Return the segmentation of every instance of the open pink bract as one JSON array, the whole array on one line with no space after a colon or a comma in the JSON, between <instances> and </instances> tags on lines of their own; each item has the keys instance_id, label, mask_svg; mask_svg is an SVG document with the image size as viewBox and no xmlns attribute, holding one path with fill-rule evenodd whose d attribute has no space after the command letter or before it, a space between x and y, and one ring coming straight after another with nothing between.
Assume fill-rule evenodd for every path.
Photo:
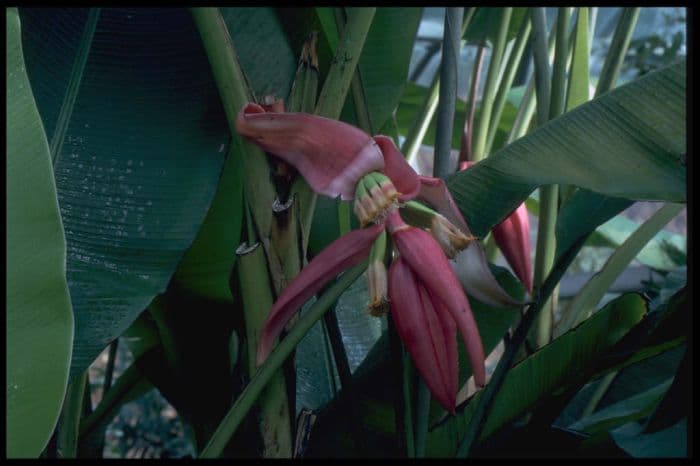
<instances>
[{"instance_id":1,"label":"open pink bract","mask_svg":"<svg viewBox=\"0 0 700 466\"><path fill-rule=\"evenodd\" d=\"M249 103L241 111L236 120L236 130L243 136L249 139L266 151L281 158L299 171L315 192L332 197L340 195L343 200L353 199L356 185L360 178L371 171L381 171L384 167L384 158L375 141L359 129L342 122L304 113L280 113L266 112L259 104Z\"/></svg>"}]
</instances>

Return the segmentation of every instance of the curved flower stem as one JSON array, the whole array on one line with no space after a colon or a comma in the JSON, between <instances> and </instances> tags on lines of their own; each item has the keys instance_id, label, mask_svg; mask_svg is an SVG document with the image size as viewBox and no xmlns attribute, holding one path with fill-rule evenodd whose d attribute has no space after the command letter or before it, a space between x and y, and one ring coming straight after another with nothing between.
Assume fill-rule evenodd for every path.
<instances>
[{"instance_id":1,"label":"curved flower stem","mask_svg":"<svg viewBox=\"0 0 700 466\"><path fill-rule=\"evenodd\" d=\"M445 178L454 172L456 168L451 160L452 137L454 122L454 116L457 97L457 83L462 19L465 8L457 7L447 7L445 15L443 47L440 72L441 82L439 96L439 109L437 117L435 151L433 171L433 177Z\"/></svg>"},{"instance_id":2,"label":"curved flower stem","mask_svg":"<svg viewBox=\"0 0 700 466\"><path fill-rule=\"evenodd\" d=\"M524 342L533 324L544 307L550 295L553 291L587 239L588 235L584 235L574 242L570 248L561 255L540 289L534 303L529 306L523 318L514 333L512 338L506 344L504 352L489 382L484 389L476 402L477 406L469 422L465 435L460 444L456 456L462 458L467 457L475 443L478 439L487 416L509 370L513 364L519 349Z\"/></svg>"},{"instance_id":3,"label":"curved flower stem","mask_svg":"<svg viewBox=\"0 0 700 466\"><path fill-rule=\"evenodd\" d=\"M264 364L260 366L248 384L219 425L200 454L200 458L211 458L219 456L227 443L254 404L260 393L306 334L333 304L344 290L348 288L355 280L361 276L367 265L366 260L345 272L309 309L298 321L283 340L273 350Z\"/></svg>"}]
</instances>

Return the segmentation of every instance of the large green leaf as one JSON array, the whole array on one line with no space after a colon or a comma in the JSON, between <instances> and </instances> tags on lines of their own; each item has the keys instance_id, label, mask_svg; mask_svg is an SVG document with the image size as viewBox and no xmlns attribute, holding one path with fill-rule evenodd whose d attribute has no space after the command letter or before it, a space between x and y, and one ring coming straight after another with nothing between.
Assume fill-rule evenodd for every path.
<instances>
[{"instance_id":1,"label":"large green leaf","mask_svg":"<svg viewBox=\"0 0 700 466\"><path fill-rule=\"evenodd\" d=\"M227 26L242 68L255 97L259 100L266 95L273 95L286 99L291 88L297 66L297 62L301 48L294 50L282 26L274 8L246 7L220 9Z\"/></svg>"},{"instance_id":2,"label":"large green leaf","mask_svg":"<svg viewBox=\"0 0 700 466\"><path fill-rule=\"evenodd\" d=\"M635 199L686 202L686 172L684 160L686 149L685 60L618 88L561 116L511 144L469 170L452 175L446 182L476 235L483 236L520 203L539 185L570 184L611 196Z\"/></svg>"},{"instance_id":3,"label":"large green leaf","mask_svg":"<svg viewBox=\"0 0 700 466\"><path fill-rule=\"evenodd\" d=\"M618 341L635 325L640 321L646 312L646 302L638 294L627 294L611 302L587 321L544 347L511 369L505 379L493 403L492 408L481 432L481 438L484 439L495 432L507 422L511 421L558 388L563 386L586 368L593 364L597 358ZM453 455L481 395L477 394L462 412L431 432L429 436L427 455L435 456Z\"/></svg>"},{"instance_id":4,"label":"large green leaf","mask_svg":"<svg viewBox=\"0 0 700 466\"><path fill-rule=\"evenodd\" d=\"M7 26L6 61L7 70L6 173L6 262L6 334L7 338L6 355L6 453L8 457L38 457L48 441L57 421L66 388L73 335L73 318L65 273L66 246L59 209L48 144L25 69L20 36L20 21L17 9L6 9Z\"/></svg>"},{"instance_id":5,"label":"large green leaf","mask_svg":"<svg viewBox=\"0 0 700 466\"><path fill-rule=\"evenodd\" d=\"M660 384L604 408L593 414L587 416L570 425L569 429L591 433L595 433L616 427L626 422L639 420L649 415L671 385L672 379L668 379Z\"/></svg>"},{"instance_id":6,"label":"large green leaf","mask_svg":"<svg viewBox=\"0 0 700 466\"><path fill-rule=\"evenodd\" d=\"M58 197L68 245L67 276L74 308L76 327L71 377L87 367L106 344L124 331L157 293L163 291L185 250L190 246L204 218L215 191L225 157L229 133L210 68L188 9L106 8L97 16L84 9L21 9L27 69L49 140L60 150L53 154Z\"/></svg>"}]
</instances>

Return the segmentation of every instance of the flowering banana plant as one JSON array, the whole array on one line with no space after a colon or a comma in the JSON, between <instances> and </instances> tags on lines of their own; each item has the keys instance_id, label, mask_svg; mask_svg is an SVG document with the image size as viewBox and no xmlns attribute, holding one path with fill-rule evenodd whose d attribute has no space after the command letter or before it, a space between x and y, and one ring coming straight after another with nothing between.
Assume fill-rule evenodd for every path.
<instances>
[{"instance_id":1,"label":"flowering banana plant","mask_svg":"<svg viewBox=\"0 0 700 466\"><path fill-rule=\"evenodd\" d=\"M260 339L257 355L258 365L266 359L285 326L302 305L338 274L369 256L370 260L368 270L370 297L369 310L374 315L391 312L397 331L434 398L449 412L454 412L458 385L458 363L456 335L458 329L464 342L477 386L485 385L484 351L478 329L465 292L486 303L500 307L521 305L501 288L491 273L480 245L471 234L465 221L442 180L419 176L410 166L389 137L381 135L370 137L359 129L345 123L309 114L272 111L255 103L249 103L239 112L235 127L240 134L266 151L296 168L316 193L354 201L354 210L362 227L338 238L312 260L280 295L270 311ZM387 236L391 238L394 253L387 273L385 264Z\"/></svg>"}]
</instances>

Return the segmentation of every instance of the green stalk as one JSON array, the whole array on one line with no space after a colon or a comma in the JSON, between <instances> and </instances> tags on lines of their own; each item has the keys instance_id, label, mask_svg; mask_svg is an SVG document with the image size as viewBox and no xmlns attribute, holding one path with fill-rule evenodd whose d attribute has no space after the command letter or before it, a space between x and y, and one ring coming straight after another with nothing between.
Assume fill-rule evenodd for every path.
<instances>
[{"instance_id":1,"label":"green stalk","mask_svg":"<svg viewBox=\"0 0 700 466\"><path fill-rule=\"evenodd\" d=\"M290 105L288 109L291 112L299 112L312 113L316 105L319 77L318 61L316 50L317 35L314 31L309 37L305 43L301 54L300 61L293 87L289 97ZM305 258L316 201L316 195L303 177L297 176L293 182L290 191L294 196L300 225L301 247L301 259Z\"/></svg>"},{"instance_id":2,"label":"green stalk","mask_svg":"<svg viewBox=\"0 0 700 466\"><path fill-rule=\"evenodd\" d=\"M342 34L331 66L318 100L315 114L336 120L339 117L367 36L370 27L377 8L353 8L348 13L348 19Z\"/></svg>"},{"instance_id":3,"label":"green stalk","mask_svg":"<svg viewBox=\"0 0 700 466\"><path fill-rule=\"evenodd\" d=\"M533 282L535 288L540 287L553 265L556 250L555 235L555 229L558 210L558 185L540 187L540 208ZM557 13L555 55L551 86L551 95L548 106L539 106L542 102L539 95L541 87L538 82L538 122L540 126L548 119L556 118L563 112L565 103L566 77L566 65L568 48L568 27L570 16L570 9L562 6ZM533 347L538 348L544 346L550 341L552 333L553 317L557 301L557 294L555 289L550 300L545 305L547 312L541 313L533 332ZM548 70L536 69L536 81L542 81L543 74L548 75ZM541 18L534 25L540 37L544 35L541 25ZM540 62L547 51L543 49L535 50Z\"/></svg>"},{"instance_id":4,"label":"green stalk","mask_svg":"<svg viewBox=\"0 0 700 466\"><path fill-rule=\"evenodd\" d=\"M475 162L482 160L486 155L485 151L490 120L496 92L498 87L498 82L502 59L507 39L508 28L512 14L512 8L502 8L498 31L497 38L492 51L484 95L482 99L481 110L475 130L474 146L472 155Z\"/></svg>"},{"instance_id":5,"label":"green stalk","mask_svg":"<svg viewBox=\"0 0 700 466\"><path fill-rule=\"evenodd\" d=\"M247 341L248 371L251 376L256 372L256 355L261 333L267 317L267 312L274 304L264 252L259 243L250 248L241 248L237 251L238 259L240 291L243 307ZM283 371L280 369L272 375L271 382L260 394L258 400L260 408L259 421L263 442L263 457L270 458L291 457L293 445L289 408Z\"/></svg>"},{"instance_id":6,"label":"green stalk","mask_svg":"<svg viewBox=\"0 0 700 466\"><path fill-rule=\"evenodd\" d=\"M538 125L541 126L547 122L550 105L550 97L551 93L550 82L550 72L547 54L546 33L546 16L544 8L539 7L531 9L531 17L533 28L533 54L535 66L534 80L535 84L537 107Z\"/></svg>"},{"instance_id":7,"label":"green stalk","mask_svg":"<svg viewBox=\"0 0 700 466\"><path fill-rule=\"evenodd\" d=\"M437 107L440 85L440 73L436 73L418 113L415 121L401 147L401 151L409 162L414 160L431 123ZM463 36L473 17L476 10L476 7L470 7L466 11L462 25L461 34Z\"/></svg>"},{"instance_id":8,"label":"green stalk","mask_svg":"<svg viewBox=\"0 0 700 466\"><path fill-rule=\"evenodd\" d=\"M589 69L590 47L589 48L590 38L588 20L588 8L584 7L579 7L575 27L572 37L572 45L573 49L572 53L567 94L566 110L568 111L589 100L589 96L590 74ZM574 193L577 188L573 185L567 185L565 186L560 186L560 204L562 204Z\"/></svg>"},{"instance_id":9,"label":"green stalk","mask_svg":"<svg viewBox=\"0 0 700 466\"><path fill-rule=\"evenodd\" d=\"M401 147L401 151L409 162L414 160L431 123L437 107L440 88L440 74L436 73L424 100L419 110L415 121Z\"/></svg>"},{"instance_id":10,"label":"green stalk","mask_svg":"<svg viewBox=\"0 0 700 466\"><path fill-rule=\"evenodd\" d=\"M266 313L262 310L271 308L273 299L271 285L267 279L269 272L278 290L286 281L281 258L290 259L286 256L278 254L276 244L269 242L273 231L273 202L277 195L269 175L270 170L266 154L256 146L240 138L235 128L235 120L239 111L250 99L250 92L225 23L217 8L193 8L192 13L212 69L233 138L233 144L238 145L244 153L242 160L245 177L244 194L245 202L253 220L248 222L248 240L251 244L260 240L265 254L246 255L239 257L239 278L243 284L243 311L247 329L248 348L256 348ZM291 423L285 381L281 371L261 398L261 413L260 426L264 444L264 457L282 456L291 457L292 453ZM284 260L287 267L299 267L298 261ZM276 239L285 234L279 231L277 222L274 222ZM251 277L263 277L267 280L258 279L252 282L245 282ZM248 356L254 356L256 352L251 350ZM288 231L296 231L295 227Z\"/></svg>"},{"instance_id":11,"label":"green stalk","mask_svg":"<svg viewBox=\"0 0 700 466\"><path fill-rule=\"evenodd\" d=\"M581 419L593 413L601 400L616 377L619 371L612 371L604 376L603 378L599 383L580 416Z\"/></svg>"},{"instance_id":12,"label":"green stalk","mask_svg":"<svg viewBox=\"0 0 700 466\"><path fill-rule=\"evenodd\" d=\"M367 260L345 272L309 309L298 321L282 341L273 349L265 363L259 367L244 390L226 415L200 454L200 458L212 458L220 455L229 440L254 404L259 395L297 345L311 328L333 304L337 299L355 280L361 276L367 265Z\"/></svg>"},{"instance_id":13,"label":"green stalk","mask_svg":"<svg viewBox=\"0 0 700 466\"><path fill-rule=\"evenodd\" d=\"M247 81L238 61L236 53L226 25L218 8L192 8L192 13L195 24L199 31L216 82L232 136L232 144L238 146L243 153L242 159L245 182L244 189L246 199L250 206L258 233L264 239L269 237L272 220L272 204L276 196L275 190L270 179L267 157L261 149L240 137L235 128L235 121L238 113L251 99Z\"/></svg>"},{"instance_id":14,"label":"green stalk","mask_svg":"<svg viewBox=\"0 0 700 466\"><path fill-rule=\"evenodd\" d=\"M595 97L607 92L615 86L630 42L641 10L638 6L634 8L624 8L622 12L611 43L608 54L604 63L595 92Z\"/></svg>"},{"instance_id":15,"label":"green stalk","mask_svg":"<svg viewBox=\"0 0 700 466\"><path fill-rule=\"evenodd\" d=\"M57 450L59 458L76 458L77 454L80 420L83 407L83 398L85 394L85 388L89 370L85 370L80 376L74 379L72 383L68 386L63 406L57 440Z\"/></svg>"},{"instance_id":16,"label":"green stalk","mask_svg":"<svg viewBox=\"0 0 700 466\"><path fill-rule=\"evenodd\" d=\"M498 127L507 98L508 93L511 87L531 32L531 21L523 20L517 35L516 41L512 49L505 68L504 78L498 87L498 91L495 98L491 119L489 123L485 153L490 154Z\"/></svg>"},{"instance_id":17,"label":"green stalk","mask_svg":"<svg viewBox=\"0 0 700 466\"><path fill-rule=\"evenodd\" d=\"M489 412L510 368L512 367L519 349L525 340L539 314L567 269L578 253L585 242L587 235L580 238L566 251L560 257L540 289L540 293L536 298L535 302L528 307L525 314L510 340L506 343L504 352L489 382L482 391L479 399L475 401L477 405L469 421L465 435L460 443L456 456L462 458L467 457L475 443L478 439Z\"/></svg>"},{"instance_id":18,"label":"green stalk","mask_svg":"<svg viewBox=\"0 0 700 466\"><path fill-rule=\"evenodd\" d=\"M472 151L473 144L474 122L478 90L478 86L480 79L482 66L486 48L482 42L478 49L473 66L473 72L470 85L470 89L465 109L465 122L462 137L460 151L459 161L469 161L473 160Z\"/></svg>"},{"instance_id":19,"label":"green stalk","mask_svg":"<svg viewBox=\"0 0 700 466\"><path fill-rule=\"evenodd\" d=\"M445 178L454 172L456 168L451 160L452 137L457 96L457 82L460 44L461 40L461 25L464 9L460 7L447 7L445 14L443 45L440 73L441 84L440 88L439 105L436 127L436 134L433 177Z\"/></svg>"},{"instance_id":20,"label":"green stalk","mask_svg":"<svg viewBox=\"0 0 700 466\"><path fill-rule=\"evenodd\" d=\"M569 49L568 44L568 34L571 12L571 8L561 6L558 10L556 24L556 41L555 54L552 75L552 92L550 100L549 119L553 119L561 115L565 111L567 80L567 54Z\"/></svg>"},{"instance_id":21,"label":"green stalk","mask_svg":"<svg viewBox=\"0 0 700 466\"><path fill-rule=\"evenodd\" d=\"M529 76L527 87L517 111L515 119L507 138L506 145L526 134L530 126L530 123L534 114L536 106L535 97L535 74L534 72ZM548 62L553 59L555 38L555 30L552 30L547 40L547 52ZM533 43L536 42L533 31Z\"/></svg>"}]
</instances>

